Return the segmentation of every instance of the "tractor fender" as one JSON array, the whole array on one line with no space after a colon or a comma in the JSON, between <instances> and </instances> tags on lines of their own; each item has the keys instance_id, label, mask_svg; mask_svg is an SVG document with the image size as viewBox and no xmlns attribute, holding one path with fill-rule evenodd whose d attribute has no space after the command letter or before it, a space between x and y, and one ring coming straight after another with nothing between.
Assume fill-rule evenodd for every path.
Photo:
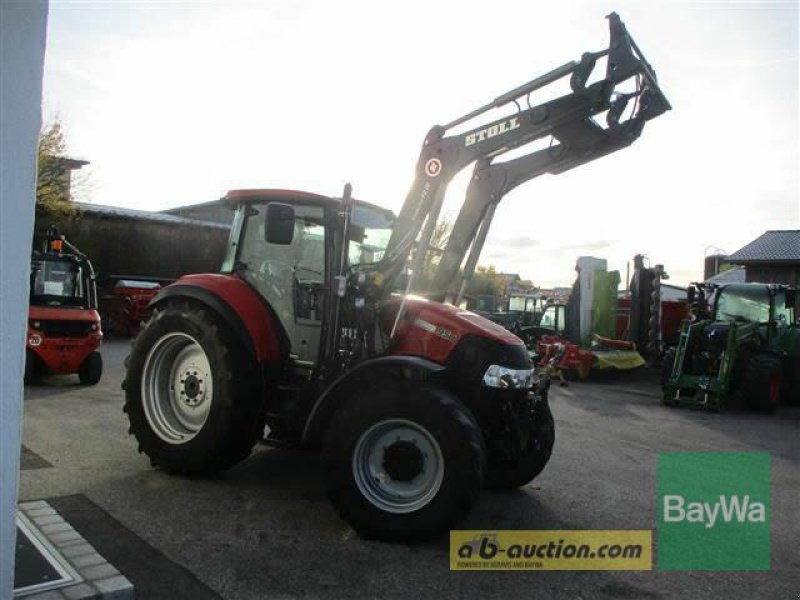
<instances>
[{"instance_id":1,"label":"tractor fender","mask_svg":"<svg viewBox=\"0 0 800 600\"><path fill-rule=\"evenodd\" d=\"M418 356L383 356L377 358L366 360L343 374L330 385L316 401L310 412L303 432L302 441L304 445L319 443L331 418L347 394L356 386L371 378L376 378L388 372L395 374L399 374L404 378L426 377L444 372L445 367L437 363Z\"/></svg>"},{"instance_id":2,"label":"tractor fender","mask_svg":"<svg viewBox=\"0 0 800 600\"><path fill-rule=\"evenodd\" d=\"M258 293L238 277L222 275L190 275L180 279L175 283L161 290L150 303L150 307L157 307L162 304L180 298L187 298L205 305L224 321L250 354L260 363L278 362L288 356L289 348L288 338L274 312Z\"/></svg>"}]
</instances>

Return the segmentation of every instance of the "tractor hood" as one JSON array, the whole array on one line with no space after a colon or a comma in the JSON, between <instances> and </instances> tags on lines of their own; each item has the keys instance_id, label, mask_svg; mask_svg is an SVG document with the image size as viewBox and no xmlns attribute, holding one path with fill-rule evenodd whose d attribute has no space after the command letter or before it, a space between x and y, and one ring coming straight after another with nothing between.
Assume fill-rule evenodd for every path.
<instances>
[{"instance_id":1,"label":"tractor hood","mask_svg":"<svg viewBox=\"0 0 800 600\"><path fill-rule=\"evenodd\" d=\"M503 327L469 311L414 296L407 296L403 317L398 325L394 340L387 354L398 354L422 356L440 364L444 364L457 344L466 336L474 336L504 345L525 348L522 341ZM388 334L401 303L401 297L393 297L385 306L385 318L384 325Z\"/></svg>"}]
</instances>

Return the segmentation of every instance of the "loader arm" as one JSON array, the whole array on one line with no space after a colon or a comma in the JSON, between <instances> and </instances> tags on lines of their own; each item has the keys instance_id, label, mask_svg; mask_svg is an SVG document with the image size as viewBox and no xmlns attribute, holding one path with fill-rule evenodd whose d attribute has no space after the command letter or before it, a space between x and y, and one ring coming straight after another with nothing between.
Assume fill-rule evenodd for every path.
<instances>
[{"instance_id":1,"label":"loader arm","mask_svg":"<svg viewBox=\"0 0 800 600\"><path fill-rule=\"evenodd\" d=\"M521 157L500 163L494 163L489 159L482 159L476 163L463 206L456 219L431 284L431 290L435 298L459 304L465 288L474 271L497 205L507 193L522 184L543 174L559 174L626 147L633 143L639 136L643 127L643 121L635 121L624 127L616 127L605 130L593 123L583 123L578 127L556 128L552 137L562 142ZM468 256L463 272L458 274L464 256Z\"/></svg>"},{"instance_id":2,"label":"loader arm","mask_svg":"<svg viewBox=\"0 0 800 600\"><path fill-rule=\"evenodd\" d=\"M654 73L615 12L608 16L610 27L609 49L587 54L498 97L491 102L445 125L433 127L426 136L416 167L415 178L399 215L383 259L375 267L374 280L385 290L390 290L396 278L403 270L412 248L417 247L412 264L412 273L418 273L424 261L441 208L446 188L455 174L474 161L489 158L547 136L559 134L560 143L575 154L603 143L615 128L623 136L634 132L637 137L646 121L672 108L659 87ZM451 134L451 130L492 110L512 103L518 107L516 114L498 119L463 133ZM530 94L569 76L571 93L531 107ZM608 57L605 78L590 85L586 83L601 57ZM632 78L637 82L636 91L625 94L615 93L615 86ZM609 110L608 130L598 126L592 118ZM619 120L631 99L636 102L628 120Z\"/></svg>"}]
</instances>

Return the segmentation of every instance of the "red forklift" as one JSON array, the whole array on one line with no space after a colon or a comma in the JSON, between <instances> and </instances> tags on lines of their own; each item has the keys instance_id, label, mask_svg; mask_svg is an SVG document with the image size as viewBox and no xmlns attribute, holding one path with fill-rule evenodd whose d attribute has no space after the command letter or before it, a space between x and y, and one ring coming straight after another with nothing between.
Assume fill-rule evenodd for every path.
<instances>
[{"instance_id":1,"label":"red forklift","mask_svg":"<svg viewBox=\"0 0 800 600\"><path fill-rule=\"evenodd\" d=\"M44 374L77 374L82 385L95 385L101 380L103 366L101 354L97 351L103 339L100 317L97 308L97 296L94 270L88 258L52 227L44 234L43 251L33 251L31 262L30 294L24 380L26 384L32 383Z\"/></svg>"},{"instance_id":2,"label":"red forklift","mask_svg":"<svg viewBox=\"0 0 800 600\"><path fill-rule=\"evenodd\" d=\"M414 183L397 218L390 211L353 198L348 184L341 198L287 190L236 190L225 197L235 211L227 254L220 273L185 276L162 290L154 300L152 317L133 344L123 388L131 432L153 465L175 474L196 475L228 468L246 458L263 434L274 445L320 448L329 497L341 516L362 536L392 540L428 538L454 527L469 511L483 487L510 489L526 485L547 466L556 436L545 385L539 379L524 343L504 328L480 316L432 299L458 289L459 266L471 247L466 272L474 269L496 202L466 201L435 275L428 299L413 295L432 251L431 242L449 180L465 166L552 136L551 147L533 153L529 174L559 173L629 145L640 135L645 123L670 109L652 70L616 14L610 14L610 46L562 66L445 125L430 129L418 158ZM536 105L531 94L567 78L570 93ZM518 110L477 126L473 122L496 108ZM588 83L597 63L606 62L596 83Z\"/></svg>"}]
</instances>

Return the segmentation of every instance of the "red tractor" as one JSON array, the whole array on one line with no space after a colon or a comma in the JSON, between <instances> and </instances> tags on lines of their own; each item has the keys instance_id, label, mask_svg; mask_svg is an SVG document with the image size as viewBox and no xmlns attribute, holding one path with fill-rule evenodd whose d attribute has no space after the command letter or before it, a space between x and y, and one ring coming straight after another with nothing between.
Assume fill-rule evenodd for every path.
<instances>
[{"instance_id":1,"label":"red tractor","mask_svg":"<svg viewBox=\"0 0 800 600\"><path fill-rule=\"evenodd\" d=\"M551 148L535 152L534 174L558 173L628 145L638 137L646 121L670 109L651 70L615 13L610 16L610 48L567 64L446 125L433 127L424 142L412 187L398 218L385 209L352 198L349 184L341 198L284 190L238 190L225 197L235 211L227 253L220 273L185 276L162 290L154 300L152 317L133 344L124 385L130 430L154 465L176 474L200 474L227 468L245 459L264 434L274 444L320 448L329 496L341 516L362 536L394 540L429 537L453 527L468 513L482 487L514 488L527 484L545 468L554 445L554 424L547 398L522 341L499 325L450 305L412 295L431 251L430 243L448 181L466 165L552 135ZM459 216L447 251L432 279L434 291L457 290L461 262L470 246L470 274L491 219L488 206L467 202ZM538 105L521 108L533 91L569 76L572 93ZM461 133L451 131L490 110L516 102L519 112ZM608 60L602 80L586 85L599 59ZM635 83L631 92L614 92L617 83ZM606 128L591 118L607 112Z\"/></svg>"},{"instance_id":2,"label":"red tractor","mask_svg":"<svg viewBox=\"0 0 800 600\"><path fill-rule=\"evenodd\" d=\"M85 385L96 385L102 377L102 358L98 350L103 338L99 313L97 311L97 296L94 270L88 258L51 228L46 235L44 251L33 253L31 263L30 296L26 350L25 383L31 383L47 372L62 374L77 373L81 383Z\"/></svg>"}]
</instances>

